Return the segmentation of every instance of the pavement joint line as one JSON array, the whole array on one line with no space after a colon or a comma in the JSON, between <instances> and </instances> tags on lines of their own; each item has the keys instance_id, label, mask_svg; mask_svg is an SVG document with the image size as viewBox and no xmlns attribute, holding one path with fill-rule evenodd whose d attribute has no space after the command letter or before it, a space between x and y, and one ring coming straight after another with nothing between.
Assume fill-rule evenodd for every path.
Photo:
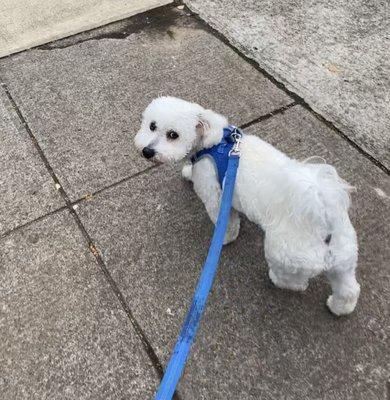
<instances>
[{"instance_id":1,"label":"pavement joint line","mask_svg":"<svg viewBox=\"0 0 390 400\"><path fill-rule=\"evenodd\" d=\"M320 114L310 108L310 106L302 103L302 106L309 110L316 118L327 126L334 131L352 147L376 166L388 175L390 175L390 169L384 165L378 160L362 148L354 141L333 124L331 121L329 121Z\"/></svg>"},{"instance_id":2,"label":"pavement joint line","mask_svg":"<svg viewBox=\"0 0 390 400\"><path fill-rule=\"evenodd\" d=\"M3 239L18 231L22 229L30 226L35 223L43 220L47 218L48 217L60 212L67 210L69 208L65 205L63 206L58 208L40 216L36 218L23 224L17 226L11 229L0 234L0 239Z\"/></svg>"},{"instance_id":3,"label":"pavement joint line","mask_svg":"<svg viewBox=\"0 0 390 400\"><path fill-rule=\"evenodd\" d=\"M2 86L8 99L10 102L12 107L16 113L22 125L29 136L42 161L46 167L55 184L63 198L66 204L69 206L70 202L68 197L55 173L33 133L32 131L11 94L7 85L3 82L1 82L1 86Z\"/></svg>"},{"instance_id":4,"label":"pavement joint line","mask_svg":"<svg viewBox=\"0 0 390 400\"><path fill-rule=\"evenodd\" d=\"M371 162L387 174L390 175L390 170L378 160L361 147L344 133L332 122L328 120L320 114L312 109L312 107L301 97L296 93L290 90L281 82L263 68L254 60L245 55L242 51L229 42L228 38L220 32L215 29L197 14L185 5L185 9L190 12L192 17L196 19L205 29L230 48L245 61L251 65L277 87L282 90L295 101L297 105L300 105L312 114L319 120L324 123L356 150Z\"/></svg>"},{"instance_id":5,"label":"pavement joint line","mask_svg":"<svg viewBox=\"0 0 390 400\"><path fill-rule=\"evenodd\" d=\"M88 200L87 197L91 196L91 198L105 191L110 189L127 182L151 171L156 169L162 165L160 164L156 164L148 167L131 175L130 175L112 183L97 190L93 192L89 193L84 196L73 201L72 201L71 205L73 206Z\"/></svg>"},{"instance_id":6,"label":"pavement joint line","mask_svg":"<svg viewBox=\"0 0 390 400\"><path fill-rule=\"evenodd\" d=\"M10 235L15 232L27 227L50 216L68 209L68 205L64 205L44 214L41 215L25 223L18 225L13 228L3 232L4 233L0 233L0 240ZM97 190L96 192L93 192L89 195L92 197L128 181L141 175L149 172L155 169L161 165L154 165L147 168L132 175L126 177L120 180L102 188ZM78 204L87 200L85 196L71 202L72 207Z\"/></svg>"},{"instance_id":7,"label":"pavement joint line","mask_svg":"<svg viewBox=\"0 0 390 400\"><path fill-rule=\"evenodd\" d=\"M254 119L246 123L240 125L240 129L245 129L260 122L264 121L273 117L279 114L282 114L287 110L299 104L295 101L292 102L282 107L281 107L261 116Z\"/></svg>"},{"instance_id":8,"label":"pavement joint line","mask_svg":"<svg viewBox=\"0 0 390 400\"><path fill-rule=\"evenodd\" d=\"M163 373L163 368L158 357L138 322L135 318L123 295L115 282L101 256L99 251L73 207L71 202L68 196L51 166L28 124L5 83L1 81L1 84L13 108L31 139L42 160L49 172L66 204L63 209L68 209L74 218L77 225L87 242L89 250L94 256L96 261L103 273L106 279L121 305L138 337L140 340L159 378L162 379ZM180 400L180 398L175 394L175 400Z\"/></svg>"}]
</instances>

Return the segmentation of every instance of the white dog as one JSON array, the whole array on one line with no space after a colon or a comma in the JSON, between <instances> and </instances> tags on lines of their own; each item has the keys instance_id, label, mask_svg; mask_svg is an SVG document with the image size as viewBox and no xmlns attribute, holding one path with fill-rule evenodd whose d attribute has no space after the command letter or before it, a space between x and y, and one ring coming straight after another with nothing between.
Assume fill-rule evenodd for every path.
<instances>
[{"instance_id":1,"label":"white dog","mask_svg":"<svg viewBox=\"0 0 390 400\"><path fill-rule=\"evenodd\" d=\"M239 212L244 213L249 219L263 228L265 232L265 255L269 268L269 277L277 287L301 291L307 288L309 279L324 271L330 282L333 292L326 302L333 314L340 315L351 313L355 308L361 289L355 277L358 250L356 234L348 215L350 186L340 178L332 166L325 164L314 164L293 160L256 136L244 134L240 148L241 154L233 201L233 208L224 244L234 241L239 234L240 222ZM226 118L196 104L172 97L160 97L151 102L144 112L141 127L135 138L136 146L146 158L158 162L173 162L190 156L202 149L212 147L221 141L224 127L229 124ZM195 191L204 204L212 222L216 222L222 192L214 163L210 158L205 157L192 165L185 165L182 172L184 178L192 181Z\"/></svg>"}]
</instances>

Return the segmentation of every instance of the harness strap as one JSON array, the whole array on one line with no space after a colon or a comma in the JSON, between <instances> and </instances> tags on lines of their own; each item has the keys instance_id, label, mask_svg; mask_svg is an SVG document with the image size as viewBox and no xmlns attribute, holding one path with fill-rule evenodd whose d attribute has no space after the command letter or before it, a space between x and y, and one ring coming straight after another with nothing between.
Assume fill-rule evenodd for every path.
<instances>
[{"instance_id":1,"label":"harness strap","mask_svg":"<svg viewBox=\"0 0 390 400\"><path fill-rule=\"evenodd\" d=\"M227 165L226 174L219 213L208 254L198 283L195 292L190 309L182 326L181 331L174 348L163 378L155 398L155 400L171 400L181 376L201 319L216 273L225 235L227 229L231 209L236 176L239 163L239 141L236 139L227 157Z\"/></svg>"},{"instance_id":2,"label":"harness strap","mask_svg":"<svg viewBox=\"0 0 390 400\"><path fill-rule=\"evenodd\" d=\"M235 126L230 125L224 128L223 132L223 136L220 143L209 148L201 150L191 157L191 161L194 165L198 161L205 157L209 157L214 163L221 189L223 186L223 180L224 180L228 164L229 154L233 147L235 143L235 138L232 136L236 134L243 135Z\"/></svg>"}]
</instances>

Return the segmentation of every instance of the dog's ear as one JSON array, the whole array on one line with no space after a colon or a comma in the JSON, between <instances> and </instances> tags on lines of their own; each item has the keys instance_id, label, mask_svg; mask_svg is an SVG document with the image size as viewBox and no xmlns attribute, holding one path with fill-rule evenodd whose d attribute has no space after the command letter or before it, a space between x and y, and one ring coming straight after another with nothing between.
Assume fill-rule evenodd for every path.
<instances>
[{"instance_id":1,"label":"dog's ear","mask_svg":"<svg viewBox=\"0 0 390 400\"><path fill-rule=\"evenodd\" d=\"M204 109L198 116L198 122L196 126L197 133L201 138L203 147L207 148L212 146L216 144L221 140L223 129L227 124L227 119L221 115L216 113L211 110Z\"/></svg>"}]
</instances>

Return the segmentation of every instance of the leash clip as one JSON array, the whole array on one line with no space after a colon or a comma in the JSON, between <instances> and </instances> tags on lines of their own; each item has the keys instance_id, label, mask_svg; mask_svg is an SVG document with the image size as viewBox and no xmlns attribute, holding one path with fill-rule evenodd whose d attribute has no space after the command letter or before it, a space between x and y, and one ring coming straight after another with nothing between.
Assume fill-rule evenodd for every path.
<instances>
[{"instance_id":1,"label":"leash clip","mask_svg":"<svg viewBox=\"0 0 390 400\"><path fill-rule=\"evenodd\" d=\"M240 147L242 136L243 135L241 130L239 128L235 127L231 135L232 139L234 140L234 144L232 148L229 153L229 156L233 155L235 156L239 156L240 154Z\"/></svg>"}]
</instances>

